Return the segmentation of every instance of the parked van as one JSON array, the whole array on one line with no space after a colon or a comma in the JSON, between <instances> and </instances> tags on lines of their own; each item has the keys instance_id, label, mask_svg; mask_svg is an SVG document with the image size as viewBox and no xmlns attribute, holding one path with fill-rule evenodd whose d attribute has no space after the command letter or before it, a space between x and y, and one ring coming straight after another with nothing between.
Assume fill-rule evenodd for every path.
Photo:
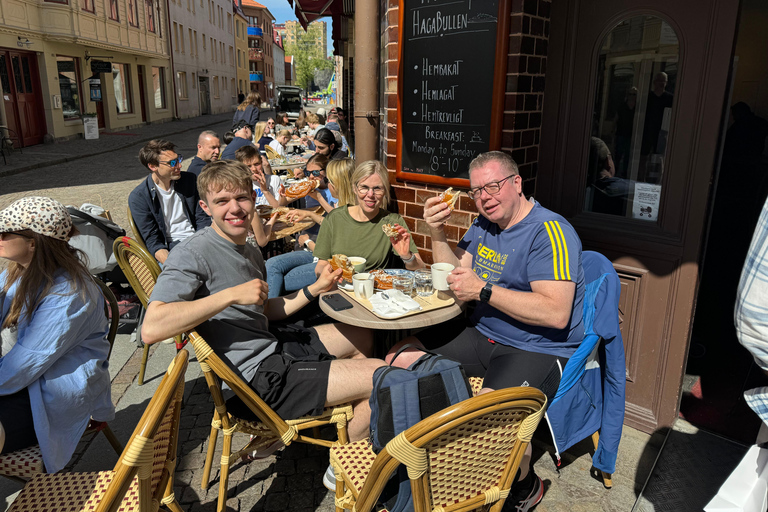
<instances>
[{"instance_id":1,"label":"parked van","mask_svg":"<svg viewBox=\"0 0 768 512\"><path fill-rule=\"evenodd\" d=\"M294 86L281 86L276 86L277 94L277 110L286 112L290 120L296 120L299 116L300 111L303 105L301 93L301 88Z\"/></svg>"}]
</instances>

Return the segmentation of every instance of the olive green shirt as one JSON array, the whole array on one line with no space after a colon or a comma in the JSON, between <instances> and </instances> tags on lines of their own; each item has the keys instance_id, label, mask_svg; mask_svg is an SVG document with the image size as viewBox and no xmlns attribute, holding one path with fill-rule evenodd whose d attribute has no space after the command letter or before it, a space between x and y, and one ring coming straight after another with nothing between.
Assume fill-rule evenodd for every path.
<instances>
[{"instance_id":1,"label":"olive green shirt","mask_svg":"<svg viewBox=\"0 0 768 512\"><path fill-rule=\"evenodd\" d=\"M321 225L313 255L321 260L330 260L335 253L366 258L366 270L404 267L401 258L394 249L389 239L381 229L384 224L398 224L408 230L406 223L400 215L381 209L375 218L369 221L361 222L352 218L348 211L348 206L342 206L331 211L326 217ZM415 243L411 237L410 244L410 251L414 254L419 254Z\"/></svg>"}]
</instances>

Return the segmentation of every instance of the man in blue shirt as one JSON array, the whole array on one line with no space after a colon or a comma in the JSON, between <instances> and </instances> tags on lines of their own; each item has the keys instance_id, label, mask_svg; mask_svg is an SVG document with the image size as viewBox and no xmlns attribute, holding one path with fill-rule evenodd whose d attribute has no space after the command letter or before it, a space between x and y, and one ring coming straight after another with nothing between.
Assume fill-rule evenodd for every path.
<instances>
[{"instance_id":1,"label":"man in blue shirt","mask_svg":"<svg viewBox=\"0 0 768 512\"><path fill-rule=\"evenodd\" d=\"M248 124L246 120L241 120L234 123L232 130L235 136L231 142L226 146L220 157L220 160L235 160L235 152L241 147L249 145L253 145L253 127Z\"/></svg>"},{"instance_id":2,"label":"man in blue shirt","mask_svg":"<svg viewBox=\"0 0 768 512\"><path fill-rule=\"evenodd\" d=\"M449 263L455 266L447 281L453 294L461 301L477 301L475 311L468 323L462 318L428 329L405 341L418 344L462 363L467 375L485 378L483 391L518 386L529 386L541 389L551 400L558 387L562 368L581 342L584 334L582 319L584 291L584 277L581 262L581 243L574 229L564 218L525 198L517 165L507 154L495 151L479 155L469 164L470 194L480 214L453 251L447 240L444 228L452 209L438 197L427 199L424 208L424 218L431 232L433 261ZM543 495L543 484L530 467L530 445L521 464L521 472L502 510L527 511L538 503ZM410 364L420 353L416 352L397 365Z\"/></svg>"}]
</instances>

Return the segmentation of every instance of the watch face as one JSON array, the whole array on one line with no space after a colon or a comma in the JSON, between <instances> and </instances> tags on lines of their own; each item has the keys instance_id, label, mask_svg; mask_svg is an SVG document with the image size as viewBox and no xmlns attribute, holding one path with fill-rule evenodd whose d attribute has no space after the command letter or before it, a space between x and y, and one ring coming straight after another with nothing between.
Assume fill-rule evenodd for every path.
<instances>
[{"instance_id":1,"label":"watch face","mask_svg":"<svg viewBox=\"0 0 768 512\"><path fill-rule=\"evenodd\" d=\"M486 302L490 299L492 291L491 288L491 284L489 283L484 286L480 293L480 297L481 301Z\"/></svg>"}]
</instances>

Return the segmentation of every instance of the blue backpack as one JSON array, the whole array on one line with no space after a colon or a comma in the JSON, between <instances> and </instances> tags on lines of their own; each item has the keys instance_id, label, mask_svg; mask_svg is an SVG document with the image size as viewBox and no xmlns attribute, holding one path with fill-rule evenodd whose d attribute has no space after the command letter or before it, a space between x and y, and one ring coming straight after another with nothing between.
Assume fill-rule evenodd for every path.
<instances>
[{"instance_id":1,"label":"blue backpack","mask_svg":"<svg viewBox=\"0 0 768 512\"><path fill-rule=\"evenodd\" d=\"M440 355L428 351L407 369L392 366L397 357L406 349L413 345L407 344L395 354L389 366L381 367L373 373L373 388L369 402L371 411L370 438L373 450L377 453L390 441L399 434L423 419L448 407L472 396L471 388L464 371L459 363ZM382 493L380 500L390 512L413 511L413 506L409 481L406 468L401 465Z\"/></svg>"}]
</instances>

